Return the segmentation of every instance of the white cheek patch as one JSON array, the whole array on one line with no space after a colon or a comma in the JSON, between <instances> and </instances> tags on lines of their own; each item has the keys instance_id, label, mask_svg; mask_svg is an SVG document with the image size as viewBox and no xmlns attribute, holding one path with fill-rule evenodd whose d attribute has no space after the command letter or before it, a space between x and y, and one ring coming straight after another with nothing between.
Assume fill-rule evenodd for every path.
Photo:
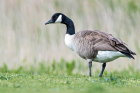
<instances>
[{"instance_id":1,"label":"white cheek patch","mask_svg":"<svg viewBox=\"0 0 140 93\"><path fill-rule=\"evenodd\" d=\"M61 23L62 21L62 15L59 15L59 16L55 22L56 23Z\"/></svg>"}]
</instances>

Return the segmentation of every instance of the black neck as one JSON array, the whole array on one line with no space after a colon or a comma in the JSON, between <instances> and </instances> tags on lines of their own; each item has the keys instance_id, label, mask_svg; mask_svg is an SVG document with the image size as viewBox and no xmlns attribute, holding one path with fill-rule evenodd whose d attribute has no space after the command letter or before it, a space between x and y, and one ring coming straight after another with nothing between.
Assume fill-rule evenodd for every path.
<instances>
[{"instance_id":1,"label":"black neck","mask_svg":"<svg viewBox=\"0 0 140 93\"><path fill-rule=\"evenodd\" d=\"M67 27L67 29L66 34L70 34L71 35L75 34L75 29L74 24L72 20L68 18L67 17L64 23Z\"/></svg>"}]
</instances>

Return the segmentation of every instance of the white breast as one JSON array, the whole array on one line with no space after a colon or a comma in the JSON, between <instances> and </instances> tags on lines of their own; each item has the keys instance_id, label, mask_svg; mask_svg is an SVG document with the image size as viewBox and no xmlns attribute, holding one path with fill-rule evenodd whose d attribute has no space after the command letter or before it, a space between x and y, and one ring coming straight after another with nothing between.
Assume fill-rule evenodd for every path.
<instances>
[{"instance_id":1,"label":"white breast","mask_svg":"<svg viewBox=\"0 0 140 93\"><path fill-rule=\"evenodd\" d=\"M66 46L72 50L73 50L73 39L74 35L72 35L66 34L65 37L65 42Z\"/></svg>"},{"instance_id":2,"label":"white breast","mask_svg":"<svg viewBox=\"0 0 140 93\"><path fill-rule=\"evenodd\" d=\"M103 63L112 61L120 57L127 57L125 55L120 52L116 51L98 51L98 55L96 56L97 57L92 60L94 61Z\"/></svg>"}]
</instances>

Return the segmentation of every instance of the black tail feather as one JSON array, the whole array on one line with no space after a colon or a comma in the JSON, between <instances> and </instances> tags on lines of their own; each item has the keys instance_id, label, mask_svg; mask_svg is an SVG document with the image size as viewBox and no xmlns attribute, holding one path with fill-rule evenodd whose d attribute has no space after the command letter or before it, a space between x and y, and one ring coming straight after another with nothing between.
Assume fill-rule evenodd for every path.
<instances>
[{"instance_id":1,"label":"black tail feather","mask_svg":"<svg viewBox=\"0 0 140 93\"><path fill-rule=\"evenodd\" d=\"M130 58L136 59L131 55L137 55L135 54L137 53L133 52L127 48L126 50L120 51L120 52Z\"/></svg>"},{"instance_id":2,"label":"black tail feather","mask_svg":"<svg viewBox=\"0 0 140 93\"><path fill-rule=\"evenodd\" d=\"M129 53L122 52L120 52L123 54L130 58L136 59Z\"/></svg>"},{"instance_id":3,"label":"black tail feather","mask_svg":"<svg viewBox=\"0 0 140 93\"><path fill-rule=\"evenodd\" d=\"M132 50L129 50L132 55L136 55L136 53L131 51Z\"/></svg>"}]
</instances>

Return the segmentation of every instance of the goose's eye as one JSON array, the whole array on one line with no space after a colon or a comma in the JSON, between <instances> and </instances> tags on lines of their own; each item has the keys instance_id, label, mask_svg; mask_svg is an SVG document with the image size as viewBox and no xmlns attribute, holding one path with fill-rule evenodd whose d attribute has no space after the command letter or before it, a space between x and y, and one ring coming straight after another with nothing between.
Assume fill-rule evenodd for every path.
<instances>
[{"instance_id":1,"label":"goose's eye","mask_svg":"<svg viewBox=\"0 0 140 93\"><path fill-rule=\"evenodd\" d=\"M53 16L52 19L53 23L54 22L57 20L58 16Z\"/></svg>"}]
</instances>

